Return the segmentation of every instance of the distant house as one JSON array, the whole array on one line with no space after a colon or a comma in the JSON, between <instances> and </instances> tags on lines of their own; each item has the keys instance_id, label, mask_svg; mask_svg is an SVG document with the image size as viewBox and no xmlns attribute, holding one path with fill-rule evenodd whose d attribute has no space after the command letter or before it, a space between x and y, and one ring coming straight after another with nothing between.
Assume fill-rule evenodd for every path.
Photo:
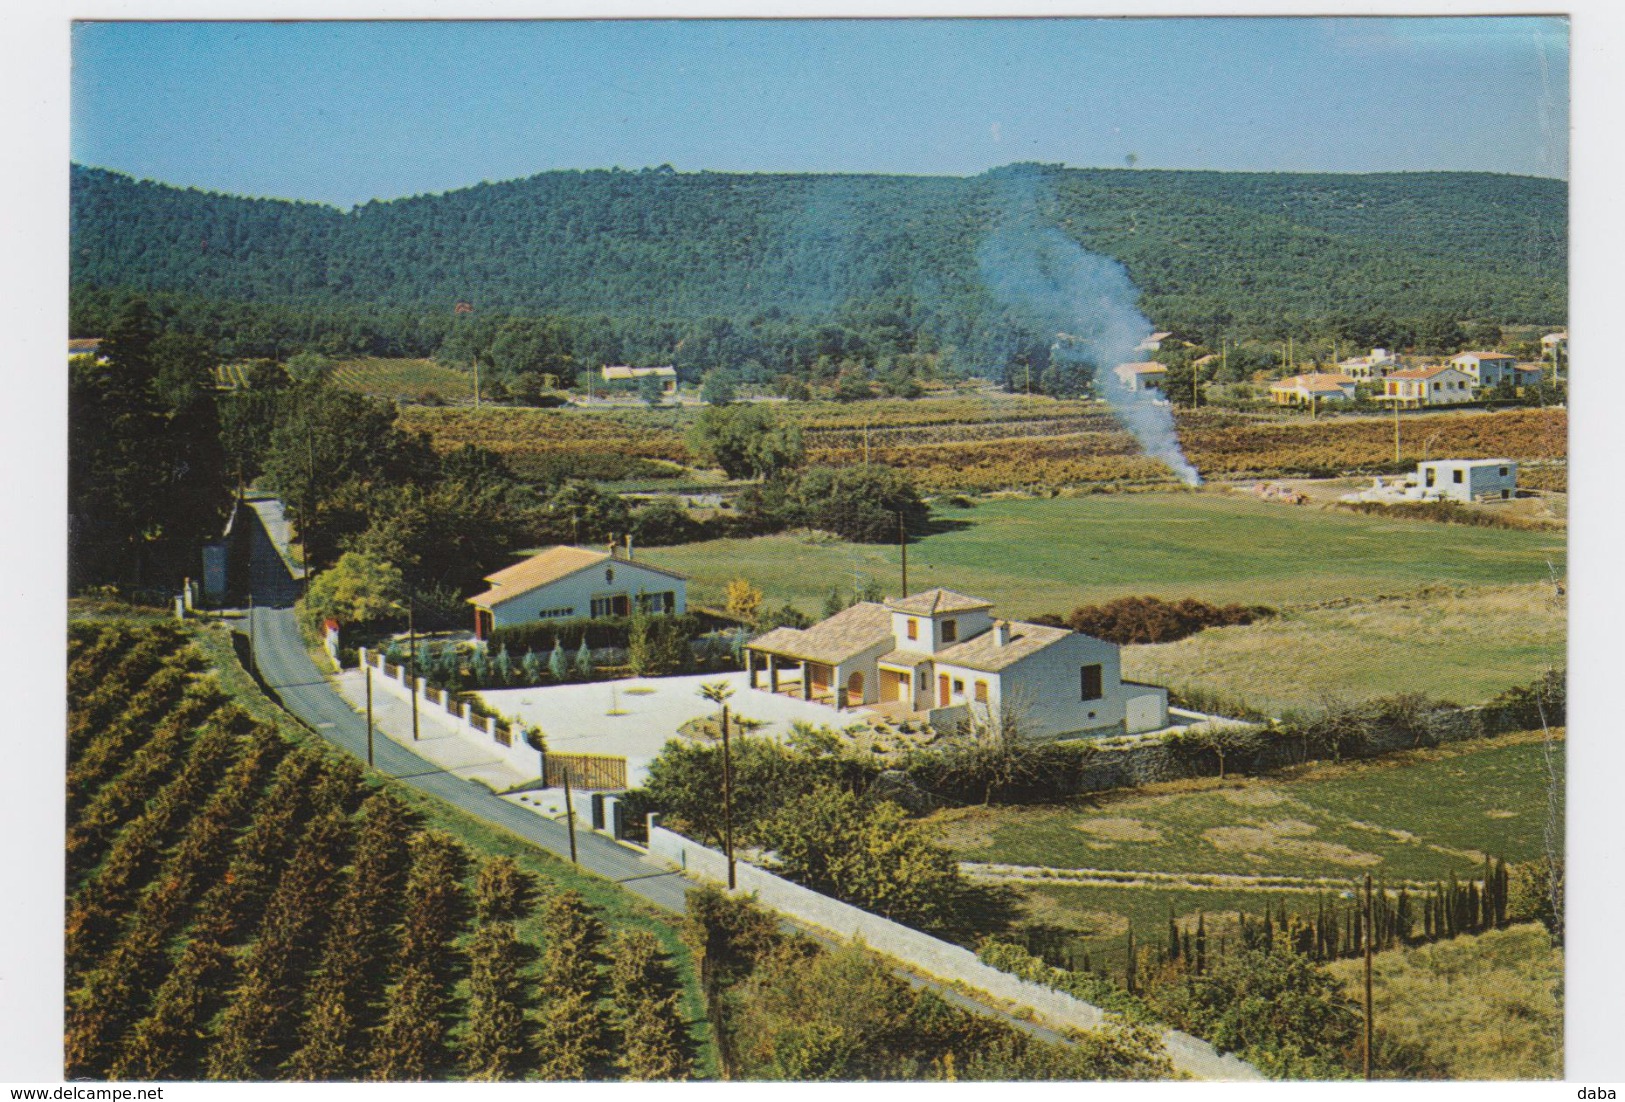
<instances>
[{"instance_id":1,"label":"distant house","mask_svg":"<svg viewBox=\"0 0 1625 1102\"><path fill-rule=\"evenodd\" d=\"M1270 387L1271 400L1280 405L1292 405L1328 401L1352 401L1355 396L1356 381L1349 376L1338 374L1313 373L1293 376L1279 381Z\"/></svg>"},{"instance_id":2,"label":"distant house","mask_svg":"<svg viewBox=\"0 0 1625 1102\"><path fill-rule=\"evenodd\" d=\"M1159 351L1163 343L1173 336L1172 332L1160 331L1153 333L1139 343L1136 347L1136 351L1146 352Z\"/></svg>"},{"instance_id":3,"label":"distant house","mask_svg":"<svg viewBox=\"0 0 1625 1102\"><path fill-rule=\"evenodd\" d=\"M686 576L633 559L629 544L623 552L612 544L608 552L560 545L485 577L492 588L467 600L475 609L475 637L486 640L494 628L551 620L562 620L630 615L634 609L656 614L686 612Z\"/></svg>"},{"instance_id":4,"label":"distant house","mask_svg":"<svg viewBox=\"0 0 1625 1102\"><path fill-rule=\"evenodd\" d=\"M91 355L96 357L99 362L106 362L106 357L99 352L102 342L102 338L74 338L68 340L68 357L71 358L82 355Z\"/></svg>"},{"instance_id":5,"label":"distant house","mask_svg":"<svg viewBox=\"0 0 1625 1102\"><path fill-rule=\"evenodd\" d=\"M1384 392L1376 397L1379 401L1394 402L1403 408L1458 404L1473 400L1476 383L1473 377L1451 365L1409 369L1391 373L1383 380Z\"/></svg>"},{"instance_id":6,"label":"distant house","mask_svg":"<svg viewBox=\"0 0 1625 1102\"><path fill-rule=\"evenodd\" d=\"M1516 386L1529 385L1540 381L1541 370L1535 366L1518 364L1515 357L1503 353L1489 352L1464 352L1454 357L1449 361L1452 366L1473 377L1477 386L1490 388L1509 382Z\"/></svg>"},{"instance_id":7,"label":"distant house","mask_svg":"<svg viewBox=\"0 0 1625 1102\"><path fill-rule=\"evenodd\" d=\"M1541 344L1544 352L1549 353L1555 350L1565 352L1568 338L1566 330L1542 335Z\"/></svg>"},{"instance_id":8,"label":"distant house","mask_svg":"<svg viewBox=\"0 0 1625 1102\"><path fill-rule=\"evenodd\" d=\"M673 366L644 367L618 366L604 366L601 371L602 378L606 385L612 387L635 386L642 378L653 377L660 381L663 394L674 394L677 388L677 374Z\"/></svg>"},{"instance_id":9,"label":"distant house","mask_svg":"<svg viewBox=\"0 0 1625 1102\"><path fill-rule=\"evenodd\" d=\"M1163 384L1167 370L1165 365L1152 361L1119 364L1113 371L1125 388L1132 392L1162 392Z\"/></svg>"},{"instance_id":10,"label":"distant house","mask_svg":"<svg viewBox=\"0 0 1625 1102\"><path fill-rule=\"evenodd\" d=\"M1340 361L1337 366L1340 373L1361 381L1385 378L1390 373L1401 368L1400 359L1385 348L1373 348L1368 356L1354 357Z\"/></svg>"},{"instance_id":11,"label":"distant house","mask_svg":"<svg viewBox=\"0 0 1625 1102\"><path fill-rule=\"evenodd\" d=\"M1517 493L1517 463L1506 459L1446 459L1419 462L1416 472L1386 483L1379 476L1370 488L1343 496L1340 500L1352 502L1398 503L1449 500L1465 503L1513 499Z\"/></svg>"},{"instance_id":12,"label":"distant house","mask_svg":"<svg viewBox=\"0 0 1625 1102\"><path fill-rule=\"evenodd\" d=\"M1476 460L1448 459L1418 463L1417 479L1424 498L1438 497L1467 503L1482 500L1504 500L1516 496L1517 463L1506 459L1484 459Z\"/></svg>"},{"instance_id":13,"label":"distant house","mask_svg":"<svg viewBox=\"0 0 1625 1102\"><path fill-rule=\"evenodd\" d=\"M777 628L748 643L746 653L750 684L774 692L791 691L808 700L827 702L838 708L872 708L897 718L921 718L936 725L968 720L993 727L1016 722L1026 734L1042 737L1145 732L1168 725L1166 689L1122 680L1118 646L1065 628L995 619L989 601L938 588L907 598L857 604L807 629Z\"/></svg>"}]
</instances>

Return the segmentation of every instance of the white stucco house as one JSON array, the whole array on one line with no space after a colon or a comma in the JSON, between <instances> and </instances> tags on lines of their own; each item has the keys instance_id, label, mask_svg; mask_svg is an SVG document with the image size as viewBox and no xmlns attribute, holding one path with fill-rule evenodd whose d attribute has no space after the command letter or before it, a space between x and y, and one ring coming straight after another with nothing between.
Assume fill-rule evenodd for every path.
<instances>
[{"instance_id":1,"label":"white stucco house","mask_svg":"<svg viewBox=\"0 0 1625 1102\"><path fill-rule=\"evenodd\" d=\"M1447 365L1393 371L1383 380L1384 392L1376 397L1378 401L1398 403L1402 408L1457 404L1473 401L1477 385L1476 379L1458 368Z\"/></svg>"},{"instance_id":2,"label":"white stucco house","mask_svg":"<svg viewBox=\"0 0 1625 1102\"><path fill-rule=\"evenodd\" d=\"M1348 375L1321 373L1311 373L1292 376L1281 380L1271 386L1270 393L1272 401L1279 405L1305 405L1315 402L1335 401L1340 402L1351 401L1355 398L1356 380Z\"/></svg>"},{"instance_id":3,"label":"white stucco house","mask_svg":"<svg viewBox=\"0 0 1625 1102\"><path fill-rule=\"evenodd\" d=\"M780 627L755 639L745 648L750 686L831 704L838 709L872 709L895 718L919 719L941 727L970 720L993 727L1015 721L1026 734L1049 738L1146 732L1168 725L1167 692L1161 687L1122 681L1119 646L1068 629L994 618L991 602L940 588L907 598L859 603L807 629Z\"/></svg>"},{"instance_id":4,"label":"white stucco house","mask_svg":"<svg viewBox=\"0 0 1625 1102\"><path fill-rule=\"evenodd\" d=\"M551 620L562 620L631 615L635 609L654 614L680 614L686 611L686 576L633 558L629 544L624 550L612 544L606 552L559 545L485 577L492 588L467 600L475 609L475 634L478 639L487 639L494 628Z\"/></svg>"},{"instance_id":5,"label":"white stucco house","mask_svg":"<svg viewBox=\"0 0 1625 1102\"><path fill-rule=\"evenodd\" d=\"M1381 379L1393 371L1400 369L1401 364L1397 356L1385 348L1373 348L1369 355L1345 359L1337 363L1338 372L1357 380Z\"/></svg>"}]
</instances>

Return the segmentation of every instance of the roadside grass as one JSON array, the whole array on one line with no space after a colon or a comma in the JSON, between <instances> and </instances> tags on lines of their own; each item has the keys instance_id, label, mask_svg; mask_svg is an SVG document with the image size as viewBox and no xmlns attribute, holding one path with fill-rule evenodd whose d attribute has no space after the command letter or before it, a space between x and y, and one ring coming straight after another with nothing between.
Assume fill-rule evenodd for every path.
<instances>
[{"instance_id":1,"label":"roadside grass","mask_svg":"<svg viewBox=\"0 0 1625 1102\"><path fill-rule=\"evenodd\" d=\"M1403 693L1419 693L1463 704L1479 703L1514 684L1531 682L1549 667L1564 665L1566 653L1566 609L1547 581L1519 585L1464 589L1442 585L1403 595L1284 609L1280 616L1244 626L1206 630L1179 642L1123 648L1124 677L1244 701L1267 713Z\"/></svg>"},{"instance_id":2,"label":"roadside grass","mask_svg":"<svg viewBox=\"0 0 1625 1102\"><path fill-rule=\"evenodd\" d=\"M641 929L656 935L682 983L683 1014L696 1041L697 1076L714 1078L718 1074L715 1048L698 983L695 964L672 918L635 898L607 879L579 870L562 859L534 847L506 831L483 822L402 783L369 772L369 782L387 788L420 818L424 826L448 833L481 860L504 854L536 878L544 894L575 889L594 906L610 930ZM221 622L193 622L192 637L211 662L225 693L257 719L273 724L288 740L349 761L348 755L312 732L265 695L237 657L229 626ZM521 939L534 946L544 944L542 910L539 905L518 926Z\"/></svg>"},{"instance_id":3,"label":"roadside grass","mask_svg":"<svg viewBox=\"0 0 1625 1102\"><path fill-rule=\"evenodd\" d=\"M1378 1053L1388 1044L1414 1055L1412 1066L1401 1073L1405 1078L1446 1078L1455 1080L1560 1079L1563 1075L1563 950L1553 947L1543 926L1527 924L1437 943L1376 954L1373 960L1373 1017L1379 1037ZM1363 998L1362 961L1345 959L1329 966L1353 998Z\"/></svg>"},{"instance_id":4,"label":"roadside grass","mask_svg":"<svg viewBox=\"0 0 1625 1102\"><path fill-rule=\"evenodd\" d=\"M1359 877L1430 880L1474 874L1486 853L1515 862L1545 852L1549 788L1544 749L1538 733L1406 753L1397 760L1318 766L1267 777L1193 781L1084 798L1060 806L960 808L935 815L946 843L961 860L1067 868L1292 876ZM1563 742L1552 745L1559 785L1562 779Z\"/></svg>"},{"instance_id":5,"label":"roadside grass","mask_svg":"<svg viewBox=\"0 0 1625 1102\"><path fill-rule=\"evenodd\" d=\"M339 386L374 396L411 401L427 396L448 402L471 402L473 398L473 373L449 368L427 359L365 357L338 362L334 367L333 380Z\"/></svg>"},{"instance_id":6,"label":"roadside grass","mask_svg":"<svg viewBox=\"0 0 1625 1102\"><path fill-rule=\"evenodd\" d=\"M986 500L964 509L940 501L933 507L937 530L910 543L910 588L948 587L989 599L1008 615L1065 614L1080 604L1139 594L1284 607L1358 596L1410 593L1429 585L1469 586L1532 583L1548 578L1548 560L1563 570L1566 552L1562 533L1469 528L1282 506L1222 492L1153 493ZM743 575L765 590L770 607L789 601L808 613L817 613L831 588L848 593L872 578L888 593L896 591L900 568L898 548L778 535L746 539L714 540L657 550L660 564L690 575L690 599L715 603L729 580Z\"/></svg>"}]
</instances>

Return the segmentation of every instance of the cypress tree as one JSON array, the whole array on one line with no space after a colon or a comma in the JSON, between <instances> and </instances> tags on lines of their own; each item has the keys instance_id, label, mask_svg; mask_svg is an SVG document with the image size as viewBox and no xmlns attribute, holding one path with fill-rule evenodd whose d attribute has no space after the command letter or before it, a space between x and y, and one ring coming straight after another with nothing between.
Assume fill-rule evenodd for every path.
<instances>
[{"instance_id":1,"label":"cypress tree","mask_svg":"<svg viewBox=\"0 0 1625 1102\"><path fill-rule=\"evenodd\" d=\"M1180 950L1180 936L1172 906L1170 905L1168 917L1167 948L1168 960L1173 961L1178 961L1181 955Z\"/></svg>"},{"instance_id":2,"label":"cypress tree","mask_svg":"<svg viewBox=\"0 0 1625 1102\"><path fill-rule=\"evenodd\" d=\"M583 681L591 678L594 672L594 664L592 651L584 634L574 659L574 674Z\"/></svg>"},{"instance_id":3,"label":"cypress tree","mask_svg":"<svg viewBox=\"0 0 1625 1102\"><path fill-rule=\"evenodd\" d=\"M548 669L554 681L561 683L565 681L569 673L569 663L562 644L562 640L556 637L554 646L548 658Z\"/></svg>"},{"instance_id":4,"label":"cypress tree","mask_svg":"<svg viewBox=\"0 0 1625 1102\"><path fill-rule=\"evenodd\" d=\"M612 947L611 987L621 1039L620 1066L626 1079L636 1081L668 1081L686 1079L692 1074L693 1059L680 1007L680 990L672 971L660 952L658 941L647 931L634 931L622 934Z\"/></svg>"},{"instance_id":5,"label":"cypress tree","mask_svg":"<svg viewBox=\"0 0 1625 1102\"><path fill-rule=\"evenodd\" d=\"M546 911L546 949L543 956L541 990L543 1006L539 1021L539 1074L543 1079L576 1081L600 1077L609 1054L609 1024L600 1003L606 988L601 970L604 930L601 922L578 892L564 891L550 899Z\"/></svg>"},{"instance_id":6,"label":"cypress tree","mask_svg":"<svg viewBox=\"0 0 1625 1102\"><path fill-rule=\"evenodd\" d=\"M1195 954L1196 974L1201 975L1207 971L1207 943L1205 927L1205 914L1199 910L1195 939Z\"/></svg>"}]
</instances>

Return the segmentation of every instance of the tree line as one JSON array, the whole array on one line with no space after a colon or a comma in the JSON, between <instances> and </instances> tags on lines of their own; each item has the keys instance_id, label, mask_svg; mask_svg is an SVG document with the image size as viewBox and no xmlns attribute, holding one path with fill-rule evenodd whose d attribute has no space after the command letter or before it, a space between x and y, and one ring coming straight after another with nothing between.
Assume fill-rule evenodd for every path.
<instances>
[{"instance_id":1,"label":"tree line","mask_svg":"<svg viewBox=\"0 0 1625 1102\"><path fill-rule=\"evenodd\" d=\"M282 356L302 348L331 354L434 355L463 366L482 359L504 389L533 394L542 373L570 378L605 363L673 363L689 381L721 369L747 383L851 394L908 392L913 379L987 373L1059 392L1076 385L1049 355L1056 336L995 302L979 282L976 249L1004 213L1009 174L1038 173L1049 188L1043 216L1088 248L1122 261L1142 293L1141 309L1160 326L1203 343L1325 334L1404 347L1400 327L1422 339L1433 321L1561 324L1566 314L1566 190L1560 181L1470 174L1335 176L1102 171L1019 165L967 179L605 171L556 173L338 211L324 206L200 193L75 165L72 180L74 334L97 337L112 291L162 295L189 332L223 342L222 354Z\"/></svg>"}]
</instances>

